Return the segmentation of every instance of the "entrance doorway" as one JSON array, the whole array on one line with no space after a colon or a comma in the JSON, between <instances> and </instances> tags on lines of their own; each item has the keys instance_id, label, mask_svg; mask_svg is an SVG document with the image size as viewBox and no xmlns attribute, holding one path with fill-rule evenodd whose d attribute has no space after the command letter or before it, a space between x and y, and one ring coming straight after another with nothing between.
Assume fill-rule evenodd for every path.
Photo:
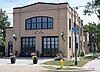
<instances>
[{"instance_id":1,"label":"entrance doorway","mask_svg":"<svg viewBox=\"0 0 100 72\"><path fill-rule=\"evenodd\" d=\"M52 36L48 37L42 37L42 56L51 57L57 56L56 55L58 52L58 45L59 47L58 42L58 37L57 36L53 37Z\"/></svg>"},{"instance_id":2,"label":"entrance doorway","mask_svg":"<svg viewBox=\"0 0 100 72\"><path fill-rule=\"evenodd\" d=\"M31 53L34 52L35 52L36 44L36 38L34 37L22 37L21 40L21 56L31 56Z\"/></svg>"}]
</instances>

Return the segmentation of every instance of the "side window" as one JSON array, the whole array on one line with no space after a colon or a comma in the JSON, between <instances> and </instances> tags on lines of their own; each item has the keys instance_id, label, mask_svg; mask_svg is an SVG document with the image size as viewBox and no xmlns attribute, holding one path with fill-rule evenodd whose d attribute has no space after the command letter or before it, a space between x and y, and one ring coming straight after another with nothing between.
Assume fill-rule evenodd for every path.
<instances>
[{"instance_id":1,"label":"side window","mask_svg":"<svg viewBox=\"0 0 100 72\"><path fill-rule=\"evenodd\" d=\"M71 29L71 19L69 19L69 29Z\"/></svg>"},{"instance_id":2,"label":"side window","mask_svg":"<svg viewBox=\"0 0 100 72\"><path fill-rule=\"evenodd\" d=\"M69 37L69 48L71 48L71 37Z\"/></svg>"}]
</instances>

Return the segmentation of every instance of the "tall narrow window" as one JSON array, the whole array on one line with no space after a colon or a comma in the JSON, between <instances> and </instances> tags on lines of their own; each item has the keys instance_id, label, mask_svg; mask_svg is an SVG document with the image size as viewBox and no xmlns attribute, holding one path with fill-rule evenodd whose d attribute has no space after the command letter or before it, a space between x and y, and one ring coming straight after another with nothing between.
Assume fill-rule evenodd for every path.
<instances>
[{"instance_id":1,"label":"tall narrow window","mask_svg":"<svg viewBox=\"0 0 100 72\"><path fill-rule=\"evenodd\" d=\"M69 29L71 29L71 19L69 19Z\"/></svg>"},{"instance_id":2,"label":"tall narrow window","mask_svg":"<svg viewBox=\"0 0 100 72\"><path fill-rule=\"evenodd\" d=\"M71 37L69 37L69 48L71 48Z\"/></svg>"}]
</instances>

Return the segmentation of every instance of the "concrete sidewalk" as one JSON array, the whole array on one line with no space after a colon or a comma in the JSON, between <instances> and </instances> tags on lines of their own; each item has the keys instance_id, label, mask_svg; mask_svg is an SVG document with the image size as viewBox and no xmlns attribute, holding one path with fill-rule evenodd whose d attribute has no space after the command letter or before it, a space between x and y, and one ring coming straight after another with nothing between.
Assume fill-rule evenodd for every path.
<instances>
[{"instance_id":1,"label":"concrete sidewalk","mask_svg":"<svg viewBox=\"0 0 100 72\"><path fill-rule=\"evenodd\" d=\"M31 57L18 57L17 56L15 65L33 65L33 62ZM0 59L0 64L11 64L10 61L9 57L4 57ZM47 61L54 60L53 58L38 58L38 63L35 65L40 65L42 63Z\"/></svg>"},{"instance_id":2,"label":"concrete sidewalk","mask_svg":"<svg viewBox=\"0 0 100 72\"><path fill-rule=\"evenodd\" d=\"M23 57L19 57L16 59L16 63L15 64L11 64L10 59L8 57L4 57L0 59L0 72L52 72L46 68L42 67L40 64L46 61L53 60L53 58L39 58L38 60L38 64L33 64L33 62L31 58L32 57L26 57L28 58Z\"/></svg>"},{"instance_id":3,"label":"concrete sidewalk","mask_svg":"<svg viewBox=\"0 0 100 72\"><path fill-rule=\"evenodd\" d=\"M90 62L83 66L83 68L88 69L95 70L91 72L100 72L100 56L94 60L90 61Z\"/></svg>"}]
</instances>

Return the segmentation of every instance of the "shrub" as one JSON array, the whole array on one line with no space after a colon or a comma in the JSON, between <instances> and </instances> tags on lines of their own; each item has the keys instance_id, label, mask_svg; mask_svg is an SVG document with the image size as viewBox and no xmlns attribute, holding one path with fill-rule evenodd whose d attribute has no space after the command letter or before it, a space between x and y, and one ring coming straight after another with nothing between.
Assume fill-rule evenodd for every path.
<instances>
[{"instance_id":1,"label":"shrub","mask_svg":"<svg viewBox=\"0 0 100 72\"><path fill-rule=\"evenodd\" d=\"M84 56L84 52L80 52L80 56Z\"/></svg>"}]
</instances>

